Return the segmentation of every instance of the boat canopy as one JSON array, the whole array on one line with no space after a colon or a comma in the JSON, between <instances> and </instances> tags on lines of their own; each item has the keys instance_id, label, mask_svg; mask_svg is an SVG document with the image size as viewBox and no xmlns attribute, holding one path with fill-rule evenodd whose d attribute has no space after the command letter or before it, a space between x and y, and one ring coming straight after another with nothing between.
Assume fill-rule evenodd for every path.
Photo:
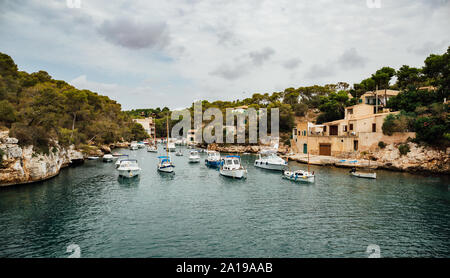
<instances>
[{"instance_id":1,"label":"boat canopy","mask_svg":"<svg viewBox=\"0 0 450 278\"><path fill-rule=\"evenodd\" d=\"M229 155L225 157L228 158L239 158L240 160L240 156L234 155Z\"/></svg>"}]
</instances>

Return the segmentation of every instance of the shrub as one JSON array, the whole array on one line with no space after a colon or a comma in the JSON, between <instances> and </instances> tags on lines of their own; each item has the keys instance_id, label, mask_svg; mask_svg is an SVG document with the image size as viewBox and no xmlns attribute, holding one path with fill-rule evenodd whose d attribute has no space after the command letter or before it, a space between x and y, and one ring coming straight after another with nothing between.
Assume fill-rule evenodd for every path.
<instances>
[{"instance_id":1,"label":"shrub","mask_svg":"<svg viewBox=\"0 0 450 278\"><path fill-rule=\"evenodd\" d=\"M401 155L406 155L409 151L410 153L410 149L408 145L406 144L402 144L398 146L399 151Z\"/></svg>"},{"instance_id":2,"label":"shrub","mask_svg":"<svg viewBox=\"0 0 450 278\"><path fill-rule=\"evenodd\" d=\"M383 149L387 146L386 143L385 143L382 141L381 140L378 144L379 148L382 149Z\"/></svg>"},{"instance_id":3,"label":"shrub","mask_svg":"<svg viewBox=\"0 0 450 278\"><path fill-rule=\"evenodd\" d=\"M3 160L3 156L5 153L2 148L1 150L0 148L0 164L2 164Z\"/></svg>"}]
</instances>

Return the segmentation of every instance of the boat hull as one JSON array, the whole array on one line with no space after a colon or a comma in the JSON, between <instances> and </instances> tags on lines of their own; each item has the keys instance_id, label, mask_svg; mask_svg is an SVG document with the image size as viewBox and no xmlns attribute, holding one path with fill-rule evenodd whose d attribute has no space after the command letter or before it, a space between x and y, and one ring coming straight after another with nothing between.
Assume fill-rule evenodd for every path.
<instances>
[{"instance_id":1,"label":"boat hull","mask_svg":"<svg viewBox=\"0 0 450 278\"><path fill-rule=\"evenodd\" d=\"M170 173L174 172L174 167L172 166L168 166L162 167L158 166L157 170L160 172L166 173Z\"/></svg>"},{"instance_id":2,"label":"boat hull","mask_svg":"<svg viewBox=\"0 0 450 278\"><path fill-rule=\"evenodd\" d=\"M200 157L197 157L193 158L195 157L190 157L189 159L189 163L199 163L200 161Z\"/></svg>"},{"instance_id":3,"label":"boat hull","mask_svg":"<svg viewBox=\"0 0 450 278\"><path fill-rule=\"evenodd\" d=\"M254 166L260 168L270 170L279 171L283 171L286 166L285 164L273 164L264 162L256 161L255 160Z\"/></svg>"},{"instance_id":4,"label":"boat hull","mask_svg":"<svg viewBox=\"0 0 450 278\"><path fill-rule=\"evenodd\" d=\"M220 167L221 163L220 161L213 161L205 160L205 162L206 166L214 168L216 168Z\"/></svg>"},{"instance_id":5,"label":"boat hull","mask_svg":"<svg viewBox=\"0 0 450 278\"><path fill-rule=\"evenodd\" d=\"M376 173L365 173L355 172L351 172L351 175L356 177L363 178L372 179L376 179Z\"/></svg>"},{"instance_id":6,"label":"boat hull","mask_svg":"<svg viewBox=\"0 0 450 278\"><path fill-rule=\"evenodd\" d=\"M313 175L300 175L293 172L284 172L283 177L284 178L295 182L308 183L314 183L315 181L315 176Z\"/></svg>"},{"instance_id":7,"label":"boat hull","mask_svg":"<svg viewBox=\"0 0 450 278\"><path fill-rule=\"evenodd\" d=\"M140 174L140 170L134 170L122 169L118 169L119 175L119 176L127 178L131 178Z\"/></svg>"},{"instance_id":8,"label":"boat hull","mask_svg":"<svg viewBox=\"0 0 450 278\"><path fill-rule=\"evenodd\" d=\"M222 176L230 177L232 178L241 179L246 178L247 174L247 170L243 169L238 169L228 170L220 169L219 171Z\"/></svg>"}]
</instances>

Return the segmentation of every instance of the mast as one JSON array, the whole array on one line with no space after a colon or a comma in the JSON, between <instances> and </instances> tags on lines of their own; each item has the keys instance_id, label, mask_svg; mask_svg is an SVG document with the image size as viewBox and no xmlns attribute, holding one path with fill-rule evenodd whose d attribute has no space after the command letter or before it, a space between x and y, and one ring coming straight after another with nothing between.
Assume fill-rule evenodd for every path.
<instances>
[{"instance_id":1,"label":"mast","mask_svg":"<svg viewBox=\"0 0 450 278\"><path fill-rule=\"evenodd\" d=\"M308 158L307 163L307 167L308 173L310 172L309 161L309 149L310 149L308 145L309 131L309 125L307 121L307 154Z\"/></svg>"},{"instance_id":2,"label":"mast","mask_svg":"<svg viewBox=\"0 0 450 278\"><path fill-rule=\"evenodd\" d=\"M167 134L166 149L167 157L169 157L169 127L168 122L169 118L167 114L166 127L167 125Z\"/></svg>"}]
</instances>

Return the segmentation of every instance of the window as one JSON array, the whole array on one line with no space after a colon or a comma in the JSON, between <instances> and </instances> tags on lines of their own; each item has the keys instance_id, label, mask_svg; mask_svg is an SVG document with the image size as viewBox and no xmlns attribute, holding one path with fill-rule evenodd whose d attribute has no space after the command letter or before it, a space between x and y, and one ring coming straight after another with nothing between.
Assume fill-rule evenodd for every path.
<instances>
[{"instance_id":1,"label":"window","mask_svg":"<svg viewBox=\"0 0 450 278\"><path fill-rule=\"evenodd\" d=\"M348 109L348 114L353 114L353 109Z\"/></svg>"},{"instance_id":2,"label":"window","mask_svg":"<svg viewBox=\"0 0 450 278\"><path fill-rule=\"evenodd\" d=\"M344 125L343 128L344 132L347 132L347 125Z\"/></svg>"},{"instance_id":3,"label":"window","mask_svg":"<svg viewBox=\"0 0 450 278\"><path fill-rule=\"evenodd\" d=\"M349 128L352 132L353 128L353 124L350 124L349 127Z\"/></svg>"},{"instance_id":4,"label":"window","mask_svg":"<svg viewBox=\"0 0 450 278\"><path fill-rule=\"evenodd\" d=\"M327 126L324 126L323 129L324 134L327 130Z\"/></svg>"},{"instance_id":5,"label":"window","mask_svg":"<svg viewBox=\"0 0 450 278\"><path fill-rule=\"evenodd\" d=\"M376 125L374 122L372 125L372 132L376 132Z\"/></svg>"}]
</instances>

